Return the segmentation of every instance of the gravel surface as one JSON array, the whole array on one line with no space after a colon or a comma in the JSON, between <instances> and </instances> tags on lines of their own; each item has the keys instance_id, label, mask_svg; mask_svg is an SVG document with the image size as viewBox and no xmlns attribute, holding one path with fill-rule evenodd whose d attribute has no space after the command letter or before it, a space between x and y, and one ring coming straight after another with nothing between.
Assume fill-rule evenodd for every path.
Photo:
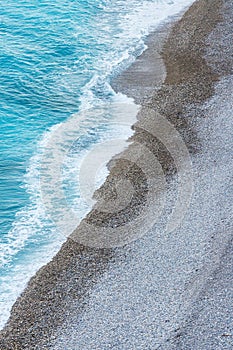
<instances>
[{"instance_id":1,"label":"gravel surface","mask_svg":"<svg viewBox=\"0 0 233 350\"><path fill-rule=\"evenodd\" d=\"M40 349L94 350L117 349L121 350L170 349L232 349L232 307L233 303L232 284L232 189L231 185L233 133L231 112L233 103L232 54L226 43L232 32L232 5L230 0L198 0L177 23L167 25L166 30L158 29L163 34L160 42L150 37L148 51L125 73L112 84L133 97L144 106L138 120L152 118L148 110L156 110L166 118L182 136L189 151L192 162L194 191L186 214L179 228L171 232L164 230L178 197L179 169L172 156L158 139L151 136L153 129L148 133L136 126L132 145L124 155L132 151L136 142L144 144L157 158L162 168L166 181L166 205L160 218L143 237L123 247L99 249L83 247L70 238L52 261L38 272L14 306L10 320L1 334L0 349ZM148 190L143 177L138 168L122 160L114 160L110 164L110 175L99 193L115 199L110 184L125 172L137 188L132 207L127 207L118 218L101 214L99 201L85 221L101 227L107 227L112 224L121 226L124 219L133 222L137 208L144 205ZM166 79L162 70L158 78L148 79L148 64L155 59L159 61L160 67L165 67L157 54L161 47L163 61L167 70ZM143 82L139 92L135 87L138 83L138 75ZM189 159L183 158L183 163L188 163ZM151 86L156 84L153 94Z\"/></svg>"}]
</instances>

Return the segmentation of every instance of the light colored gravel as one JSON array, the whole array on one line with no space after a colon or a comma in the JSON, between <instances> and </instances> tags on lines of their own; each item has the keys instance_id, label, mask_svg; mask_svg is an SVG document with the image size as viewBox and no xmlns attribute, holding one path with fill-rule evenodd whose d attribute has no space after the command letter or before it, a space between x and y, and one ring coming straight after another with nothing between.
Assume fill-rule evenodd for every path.
<instances>
[{"instance_id":1,"label":"light colored gravel","mask_svg":"<svg viewBox=\"0 0 233 350\"><path fill-rule=\"evenodd\" d=\"M180 227L169 234L164 229L177 197L178 174L172 166L172 161L156 141L137 131L133 140L142 140L158 157L167 176L166 207L160 221L142 238L122 248L99 250L83 247L69 240L53 260L38 272L14 307L11 318L3 334L5 340L0 342L1 350L13 349L94 350L157 350L207 350L232 349L231 341L232 323L231 311L233 302L232 293L233 277L231 272L232 208L233 127L232 117L233 95L233 82L229 66L232 62L231 52L223 42L232 30L229 14L233 7L230 0L199 0L171 30L163 50L163 58L167 68L167 77L164 85L152 95L150 87L144 82L144 91L141 86L139 95L132 88L132 95L152 108L157 109L171 121L182 136L190 152L193 168L194 191L189 208ZM147 53L140 58L140 69L143 73L143 62L148 65L148 52L158 57L152 40ZM224 2L227 7L223 8L223 22L219 23L219 10ZM143 98L143 91L151 93L149 101ZM133 68L127 78L132 82ZM132 172L136 184L140 179ZM98 216L101 223L105 222Z\"/></svg>"}]
</instances>

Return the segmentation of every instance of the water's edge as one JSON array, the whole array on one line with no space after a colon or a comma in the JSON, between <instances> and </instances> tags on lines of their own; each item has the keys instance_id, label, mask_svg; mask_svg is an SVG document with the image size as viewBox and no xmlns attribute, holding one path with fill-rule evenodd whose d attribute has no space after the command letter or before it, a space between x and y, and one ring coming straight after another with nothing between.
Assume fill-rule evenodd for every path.
<instances>
[{"instance_id":1,"label":"water's edge","mask_svg":"<svg viewBox=\"0 0 233 350\"><path fill-rule=\"evenodd\" d=\"M22 295L17 301L13 308L11 317L4 331L7 335L5 340L13 338L16 343L21 341L18 335L23 334L31 341L35 334L38 336L38 331L47 329L42 336L44 342L46 338L51 336L52 329L63 322L65 315L64 308L68 308L74 299L79 301L83 301L89 290L97 281L99 277L107 267L109 261L114 261L115 257L115 253L113 249L93 249L83 246L72 240L68 239L57 254L50 263L39 270L29 283L27 288ZM213 86L216 77L209 72L203 64L203 73L209 77L208 86L201 97L201 102L214 93ZM163 53L163 57L167 67L171 64L172 59L172 43L170 42ZM158 103L158 96L153 96L154 86L150 93L151 97L147 103L152 105ZM174 86L176 86L177 76L171 73L166 75L167 83L173 79ZM130 78L130 69L121 75L123 77L128 75L125 86L127 86ZM78 291L71 293L72 287L77 285L83 287ZM122 86L120 77L117 83L113 82L113 86ZM146 95L151 87L151 86L150 83L145 88ZM145 98L140 90L139 96L141 101ZM137 92L131 87L134 96L137 100ZM164 41L170 31L165 29ZM184 74L184 81L189 81L190 77ZM162 74L158 81L162 84L164 75ZM31 303L36 305L32 312L30 311ZM147 59L148 50L142 55ZM183 105L184 101L182 100L177 108ZM46 318L46 325L37 323L43 322ZM205 34L207 36L211 32L207 30ZM57 315L55 321L51 315ZM31 324L35 325L34 330L31 329ZM193 96L196 103L200 102ZM211 28L215 25L215 21L213 21ZM165 96L167 91L161 91ZM143 80L141 75L140 75L139 81ZM198 88L191 84L191 88ZM175 110L173 117L175 117L177 110ZM28 335L28 328L32 333ZM164 108L162 103L159 108ZM155 49L155 57L158 53ZM194 102L187 100L186 103ZM202 3L202 1L197 1L197 3ZM175 93L180 91L175 89ZM153 43L153 35L151 40ZM141 64L139 58L139 66ZM64 288L64 284L68 289ZM48 317L48 309L50 314ZM152 78L152 83L155 83ZM82 309L82 304L79 309ZM135 85L137 87L138 81ZM198 94L197 98L200 98Z\"/></svg>"}]
</instances>

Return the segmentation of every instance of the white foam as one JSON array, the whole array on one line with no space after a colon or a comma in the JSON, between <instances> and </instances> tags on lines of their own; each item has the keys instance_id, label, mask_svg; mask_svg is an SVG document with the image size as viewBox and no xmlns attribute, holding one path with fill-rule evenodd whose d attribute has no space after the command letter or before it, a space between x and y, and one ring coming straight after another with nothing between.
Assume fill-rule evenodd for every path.
<instances>
[{"instance_id":1,"label":"white foam","mask_svg":"<svg viewBox=\"0 0 233 350\"><path fill-rule=\"evenodd\" d=\"M88 84L83 88L81 102L81 109L91 108L99 100L97 95L93 93L101 84L102 94L110 95L114 95L114 92L109 84L110 77L119 73L133 62L147 47L144 42L146 36L169 18L187 9L195 0L152 0L142 1L134 0L127 2L123 0L119 0L113 3L107 1L105 6L106 14L99 23L95 23L95 30L106 35L107 40L100 35L99 40L109 46L109 51L102 56L96 58L95 65L95 71L94 75ZM114 25L110 28L108 22L110 18L107 13L117 12L117 21L118 31L114 31Z\"/></svg>"},{"instance_id":2,"label":"white foam","mask_svg":"<svg viewBox=\"0 0 233 350\"><path fill-rule=\"evenodd\" d=\"M100 112L97 119L95 114L89 113L81 128L79 115L73 115L68 122L73 128L76 124L76 130L72 129L77 136L80 129L83 133L89 128L94 128L99 123L112 124L105 136L101 136L99 141L104 142L117 136L125 140L132 134L129 126L133 124L137 107L135 107L135 113L129 114L125 120L126 105L132 107L133 101L123 95L114 93L109 84L109 77L115 72L120 70L135 59L136 54L140 54L146 47L143 40L147 34L163 21L179 12L194 2L193 0L167 1L133 1L129 3L121 0L113 4L123 9L118 18L121 29L114 41L114 49L96 61L96 72L93 77L83 90L83 96L81 100L81 107L82 113L86 110L98 106ZM41 156L45 150L51 137L62 125L58 124L45 133L38 147L38 153L31 158L30 165L24 182L31 199L31 205L18 213L12 228L8 235L8 240L2 256L3 263L9 264L19 252L23 252L24 259L14 260L14 265L7 268L5 274L1 276L2 288L0 313L1 317L0 327L4 325L9 316L11 307L25 287L28 280L41 266L45 264L56 254L66 237L60 234L47 217L43 201L41 197L40 168ZM80 166L81 160L85 158L85 151L67 159L66 168L63 174L63 180L72 183L70 191L75 190L71 203L75 211L79 210L80 218L91 208L85 203L77 200L80 191L74 177ZM107 173L105 165L97 178L96 186L103 182ZM99 84L102 89L103 96L95 95ZM104 101L104 95L112 97L110 102ZM106 7L111 11L111 2L106 1ZM127 6L131 6L131 10L127 11ZM118 124L121 128L115 128ZM105 25L100 22L100 26ZM111 35L108 40L112 40ZM30 246L30 250L25 249Z\"/></svg>"},{"instance_id":3,"label":"white foam","mask_svg":"<svg viewBox=\"0 0 233 350\"><path fill-rule=\"evenodd\" d=\"M60 248L65 239L63 236L59 235L57 231L49 221L46 216L40 194L40 187L39 174L40 160L43 149L51 132L54 132L58 126L56 125L46 132L38 146L38 153L31 158L29 167L25 179L25 186L30 196L30 206L23 209L16 214L16 218L10 231L7 236L7 240L1 255L2 265L4 265L4 269L0 276L1 292L0 312L1 316L0 321L0 327L3 327L9 316L11 307L17 298L26 286L27 282L36 272L43 265L50 261ZM21 257L17 258L18 253L23 254L23 258Z\"/></svg>"},{"instance_id":4,"label":"white foam","mask_svg":"<svg viewBox=\"0 0 233 350\"><path fill-rule=\"evenodd\" d=\"M86 156L95 146L94 144L82 151L77 151L68 157L70 148L73 142L95 125L97 121L95 117L98 113L98 125L104 127L106 123L106 113L112 118L111 125L106 131L101 133L98 143L103 143L114 138L120 138L127 139L132 133L130 127L135 120L138 108L132 100L121 94L117 94L111 102L103 102L98 109L92 109L75 114L65 122L54 126L44 135L38 146L37 154L31 158L29 169L25 177L25 186L30 196L31 205L18 213L12 228L8 235L7 248L4 253L3 260L6 266L5 273L0 276L1 284L1 303L0 307L1 319L0 326L4 325L9 316L10 308L25 287L27 282L41 266L49 262L59 249L66 238L90 209L91 205L85 199L81 198L77 177L83 160ZM73 184L66 194L66 203L71 203L71 209L75 214L75 223L65 219L63 210L61 218L59 209L51 212L47 201L52 202L57 199L59 188L51 188L50 183L48 193L42 193L43 189L42 181L54 177L54 172L60 165L57 161L57 150L60 145L65 157L64 159L65 169L63 173L62 181ZM97 175L95 188L104 181L108 173L106 166L102 166ZM63 224L68 227L67 222L73 225L68 233L63 232ZM112 149L107 160L108 162L117 151ZM15 259L21 251L24 255L23 259ZM14 264L8 268L7 264L14 259ZM129 122L123 122L126 116ZM51 140L54 136L55 145ZM118 148L119 153L122 148ZM49 221L52 217L53 222Z\"/></svg>"}]
</instances>

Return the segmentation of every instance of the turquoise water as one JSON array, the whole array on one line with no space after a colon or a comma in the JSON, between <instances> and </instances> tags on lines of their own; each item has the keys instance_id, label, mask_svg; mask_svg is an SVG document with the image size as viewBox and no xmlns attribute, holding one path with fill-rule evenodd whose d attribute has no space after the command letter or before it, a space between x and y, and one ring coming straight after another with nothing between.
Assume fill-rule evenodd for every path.
<instances>
[{"instance_id":1,"label":"turquoise water","mask_svg":"<svg viewBox=\"0 0 233 350\"><path fill-rule=\"evenodd\" d=\"M145 49L144 40L145 36L162 21L192 2L187 0L165 1L118 0L114 1L102 0L56 0L52 2L40 0L2 0L0 11L0 135L0 240L2 267L0 271L1 291L0 298L1 304L2 324L6 321L11 306L31 275L54 255L65 238L57 232L53 222L46 214L41 195L39 182L41 155L50 134L55 130L56 126L66 122L71 116L75 115L77 125L84 117L84 121L76 133L75 153L79 155L75 161L81 160L79 156L108 134L108 139L112 135L108 128L108 123L113 116L115 110L112 106L120 96L115 93L109 85L111 78L127 66ZM81 200L76 203L82 217L90 207L83 202L78 189L74 191L72 167L68 165L65 177L67 192L71 191L74 196ZM89 113L86 118L82 111L99 109L101 113Z\"/></svg>"}]
</instances>

